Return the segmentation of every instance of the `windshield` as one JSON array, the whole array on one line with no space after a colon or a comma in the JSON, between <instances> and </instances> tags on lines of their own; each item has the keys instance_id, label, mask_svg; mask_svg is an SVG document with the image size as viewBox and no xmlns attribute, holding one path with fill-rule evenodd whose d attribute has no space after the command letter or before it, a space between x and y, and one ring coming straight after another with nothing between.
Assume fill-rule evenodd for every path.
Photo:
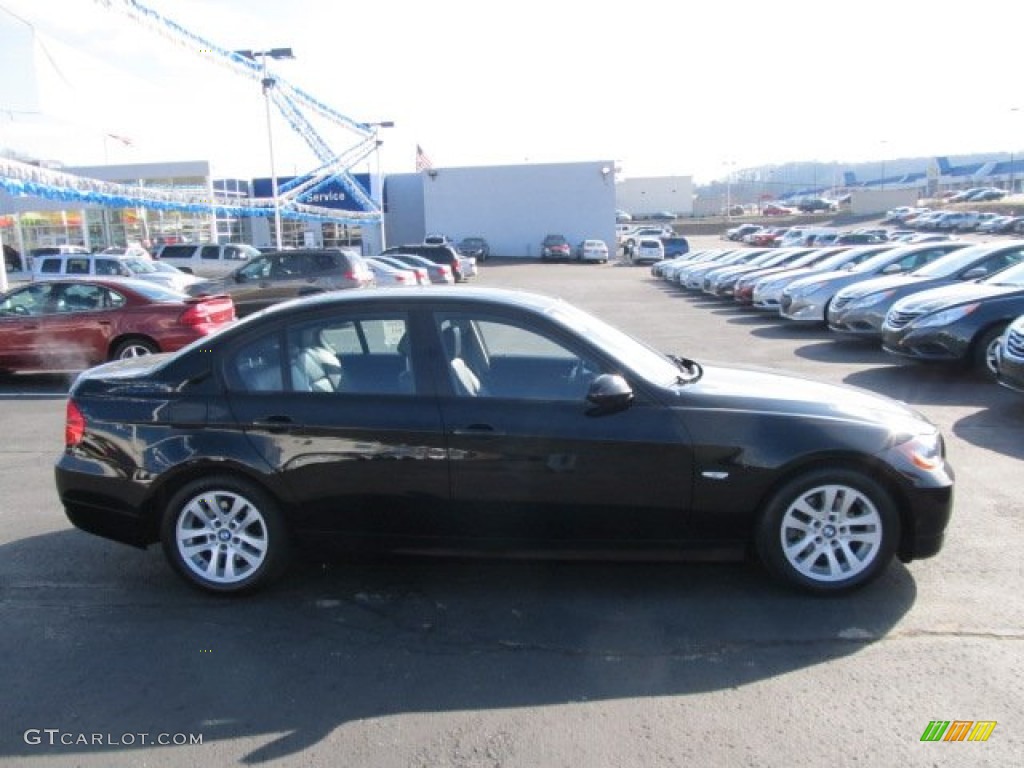
<instances>
[{"instance_id":1,"label":"windshield","mask_svg":"<svg viewBox=\"0 0 1024 768\"><path fill-rule=\"evenodd\" d=\"M138 280L140 281L133 281L131 287L133 291L155 302L181 302L186 296L184 293L165 286L157 282Z\"/></svg>"},{"instance_id":2,"label":"windshield","mask_svg":"<svg viewBox=\"0 0 1024 768\"><path fill-rule=\"evenodd\" d=\"M1024 287L1024 262L1004 270L983 281L987 284L1000 286L1015 287Z\"/></svg>"},{"instance_id":3,"label":"windshield","mask_svg":"<svg viewBox=\"0 0 1024 768\"><path fill-rule=\"evenodd\" d=\"M953 252L911 273L916 277L935 278L942 278L950 276L990 253L999 249L999 246L994 247L990 245L977 245Z\"/></svg>"},{"instance_id":4,"label":"windshield","mask_svg":"<svg viewBox=\"0 0 1024 768\"><path fill-rule=\"evenodd\" d=\"M854 267L851 271L856 272L871 272L888 264L911 252L911 249L905 247L885 251L870 258Z\"/></svg>"},{"instance_id":5,"label":"windshield","mask_svg":"<svg viewBox=\"0 0 1024 768\"><path fill-rule=\"evenodd\" d=\"M561 303L554 306L549 310L553 319L584 337L616 358L641 377L660 386L671 386L677 383L680 371L678 366L668 357L635 338L595 317L573 306Z\"/></svg>"},{"instance_id":6,"label":"windshield","mask_svg":"<svg viewBox=\"0 0 1024 768\"><path fill-rule=\"evenodd\" d=\"M125 264L133 273L140 274L151 274L159 271L149 262L134 258L125 260Z\"/></svg>"}]
</instances>

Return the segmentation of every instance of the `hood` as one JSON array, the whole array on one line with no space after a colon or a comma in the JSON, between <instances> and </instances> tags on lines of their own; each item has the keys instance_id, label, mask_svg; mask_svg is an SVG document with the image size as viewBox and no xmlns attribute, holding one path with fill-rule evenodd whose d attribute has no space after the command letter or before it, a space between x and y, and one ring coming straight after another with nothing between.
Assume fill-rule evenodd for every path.
<instances>
[{"instance_id":1,"label":"hood","mask_svg":"<svg viewBox=\"0 0 1024 768\"><path fill-rule=\"evenodd\" d=\"M701 381L681 387L680 395L687 398L695 397L704 402L692 404L711 408L847 421L883 428L888 431L910 434L934 433L935 427L925 417L902 402L849 386L828 384L793 375L759 369L706 365Z\"/></svg>"},{"instance_id":2,"label":"hood","mask_svg":"<svg viewBox=\"0 0 1024 768\"><path fill-rule=\"evenodd\" d=\"M965 283L957 283L927 290L913 294L895 303L892 308L893 311L920 313L927 313L942 307L949 306L1009 293L1020 292L1021 288L973 281Z\"/></svg>"},{"instance_id":3,"label":"hood","mask_svg":"<svg viewBox=\"0 0 1024 768\"><path fill-rule=\"evenodd\" d=\"M903 286L917 282L923 278L915 278L909 274L899 274L874 278L862 281L843 289L842 294L845 298L858 298L873 293Z\"/></svg>"}]
</instances>

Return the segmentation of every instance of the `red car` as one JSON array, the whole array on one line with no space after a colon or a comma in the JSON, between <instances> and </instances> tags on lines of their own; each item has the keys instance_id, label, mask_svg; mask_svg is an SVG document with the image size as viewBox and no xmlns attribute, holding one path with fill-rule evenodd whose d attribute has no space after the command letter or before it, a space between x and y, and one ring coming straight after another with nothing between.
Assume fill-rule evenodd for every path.
<instances>
[{"instance_id":1,"label":"red car","mask_svg":"<svg viewBox=\"0 0 1024 768\"><path fill-rule=\"evenodd\" d=\"M765 228L748 236L749 240L746 237L744 241L753 246L762 247L774 247L778 245L781 238L788 228L777 228L769 229Z\"/></svg>"},{"instance_id":2,"label":"red car","mask_svg":"<svg viewBox=\"0 0 1024 768\"><path fill-rule=\"evenodd\" d=\"M762 215L789 215L795 213L792 209L772 203L768 203L763 206L762 211Z\"/></svg>"},{"instance_id":3,"label":"red car","mask_svg":"<svg viewBox=\"0 0 1024 768\"><path fill-rule=\"evenodd\" d=\"M20 286L0 296L0 371L29 370L81 370L109 360L129 358L152 353L174 351L233 322L236 318L233 300L225 295L192 298L151 282L125 279L83 279L35 282Z\"/></svg>"}]
</instances>

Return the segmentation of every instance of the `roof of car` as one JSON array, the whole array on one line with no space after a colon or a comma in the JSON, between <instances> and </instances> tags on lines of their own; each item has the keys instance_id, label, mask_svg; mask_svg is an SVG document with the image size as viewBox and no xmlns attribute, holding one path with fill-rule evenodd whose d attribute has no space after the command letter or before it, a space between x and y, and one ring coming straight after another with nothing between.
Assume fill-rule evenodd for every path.
<instances>
[{"instance_id":1,"label":"roof of car","mask_svg":"<svg viewBox=\"0 0 1024 768\"><path fill-rule=\"evenodd\" d=\"M381 302L419 304L443 301L456 301L494 303L543 312L555 305L562 303L561 299L537 293L499 288L437 285L426 291L421 287L390 287L385 291L368 290L346 291L332 291L283 302L272 306L257 314L262 315L289 310L300 304L310 307Z\"/></svg>"}]
</instances>

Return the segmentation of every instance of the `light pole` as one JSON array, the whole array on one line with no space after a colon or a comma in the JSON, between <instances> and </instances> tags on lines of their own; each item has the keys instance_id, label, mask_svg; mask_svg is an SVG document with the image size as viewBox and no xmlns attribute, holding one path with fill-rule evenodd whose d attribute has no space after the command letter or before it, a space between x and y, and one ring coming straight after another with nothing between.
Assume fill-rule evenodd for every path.
<instances>
[{"instance_id":1,"label":"light pole","mask_svg":"<svg viewBox=\"0 0 1024 768\"><path fill-rule=\"evenodd\" d=\"M275 226L275 243L278 250L282 249L282 228L277 178L275 166L270 101L270 92L276 84L276 80L268 74L267 63L267 58L278 59L295 59L291 48L275 48L262 51L242 50L235 51L235 53L246 58L260 61L262 78L261 77L262 92L264 96L273 202Z\"/></svg>"},{"instance_id":2,"label":"light pole","mask_svg":"<svg viewBox=\"0 0 1024 768\"><path fill-rule=\"evenodd\" d=\"M885 156L887 140L882 139L880 143L882 151L881 170L880 187L883 191L885 188L885 172L886 174L885 165Z\"/></svg>"},{"instance_id":3,"label":"light pole","mask_svg":"<svg viewBox=\"0 0 1024 768\"><path fill-rule=\"evenodd\" d=\"M379 129L384 128L391 128L395 125L393 121L379 121L365 124L373 130L373 136L375 140L375 156L376 174L376 189L374 189L374 180L371 176L370 192L371 197L377 205L380 212L379 231L379 247L382 251L386 246L386 240L384 222L383 182L380 167L380 148L384 141L377 138Z\"/></svg>"}]
</instances>

